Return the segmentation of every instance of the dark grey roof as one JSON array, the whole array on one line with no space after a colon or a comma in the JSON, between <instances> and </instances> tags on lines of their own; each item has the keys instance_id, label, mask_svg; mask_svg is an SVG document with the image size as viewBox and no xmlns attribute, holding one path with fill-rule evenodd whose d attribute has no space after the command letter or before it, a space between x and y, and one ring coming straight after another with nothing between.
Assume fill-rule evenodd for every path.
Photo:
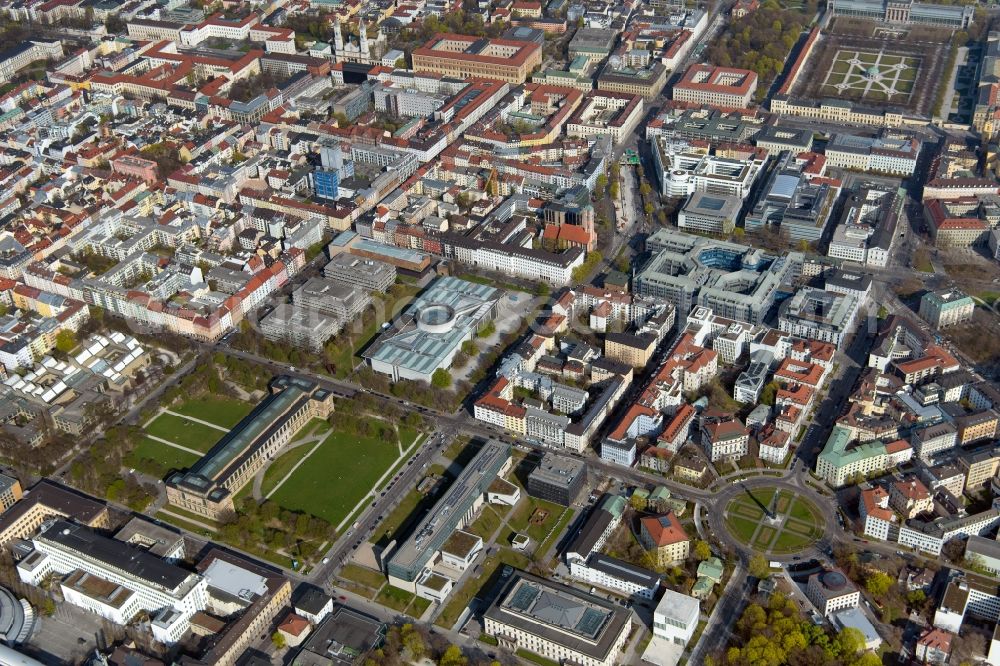
<instances>
[{"instance_id":1,"label":"dark grey roof","mask_svg":"<svg viewBox=\"0 0 1000 666\"><path fill-rule=\"evenodd\" d=\"M661 576L655 572L600 553L593 553L589 559L588 567L605 573L610 576L649 588L658 586Z\"/></svg>"},{"instance_id":2,"label":"dark grey roof","mask_svg":"<svg viewBox=\"0 0 1000 666\"><path fill-rule=\"evenodd\" d=\"M111 568L121 571L155 585L171 590L175 589L190 577L193 573L165 561L143 550L101 535L90 528L65 521L59 520L51 523L39 534L38 539L45 539L100 562Z\"/></svg>"},{"instance_id":3,"label":"dark grey roof","mask_svg":"<svg viewBox=\"0 0 1000 666\"><path fill-rule=\"evenodd\" d=\"M296 589L293 604L295 608L314 615L322 610L326 604L330 602L331 598L320 589L314 586L307 584L302 584Z\"/></svg>"},{"instance_id":4,"label":"dark grey roof","mask_svg":"<svg viewBox=\"0 0 1000 666\"><path fill-rule=\"evenodd\" d=\"M595 508L575 536L566 550L567 553L577 553L586 559L593 550L598 540L612 520L612 514L600 508Z\"/></svg>"}]
</instances>

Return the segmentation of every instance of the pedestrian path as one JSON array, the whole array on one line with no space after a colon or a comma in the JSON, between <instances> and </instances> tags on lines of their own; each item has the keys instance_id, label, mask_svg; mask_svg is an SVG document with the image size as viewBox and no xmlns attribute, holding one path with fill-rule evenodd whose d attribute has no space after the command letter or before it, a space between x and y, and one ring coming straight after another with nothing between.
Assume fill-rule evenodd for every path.
<instances>
[{"instance_id":1,"label":"pedestrian path","mask_svg":"<svg viewBox=\"0 0 1000 666\"><path fill-rule=\"evenodd\" d=\"M204 456L204 452L203 452L183 446L162 438L146 433L144 436L152 440L172 447L195 455L200 458Z\"/></svg>"},{"instance_id":2,"label":"pedestrian path","mask_svg":"<svg viewBox=\"0 0 1000 666\"><path fill-rule=\"evenodd\" d=\"M160 513L171 517L202 528L215 533L216 528L191 517L177 514L171 511L167 508L162 508Z\"/></svg>"},{"instance_id":3,"label":"pedestrian path","mask_svg":"<svg viewBox=\"0 0 1000 666\"><path fill-rule=\"evenodd\" d=\"M230 429L218 425L205 420L204 420L164 408L161 412L209 427L220 431L228 433Z\"/></svg>"},{"instance_id":4,"label":"pedestrian path","mask_svg":"<svg viewBox=\"0 0 1000 666\"><path fill-rule=\"evenodd\" d=\"M401 448L400 458L395 465L390 466L382 476L374 483L372 491L366 495L349 511L344 519L335 529L338 534L342 532L345 526L365 503L369 501L376 489L382 486L386 479L390 477L397 469L399 464L403 459L419 446L420 442L426 437L426 433L420 433L404 454Z\"/></svg>"}]
</instances>

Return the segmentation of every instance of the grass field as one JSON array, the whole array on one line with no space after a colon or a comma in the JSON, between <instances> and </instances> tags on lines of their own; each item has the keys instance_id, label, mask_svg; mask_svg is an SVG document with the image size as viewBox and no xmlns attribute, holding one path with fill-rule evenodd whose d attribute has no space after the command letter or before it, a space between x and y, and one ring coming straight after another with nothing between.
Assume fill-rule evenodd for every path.
<instances>
[{"instance_id":1,"label":"grass field","mask_svg":"<svg viewBox=\"0 0 1000 666\"><path fill-rule=\"evenodd\" d=\"M207 452L220 439L225 436L226 432L202 424L169 414L161 414L152 422L145 429L148 434L200 452Z\"/></svg>"},{"instance_id":2,"label":"grass field","mask_svg":"<svg viewBox=\"0 0 1000 666\"><path fill-rule=\"evenodd\" d=\"M753 491L752 496L739 495L729 503L725 511L725 524L730 533L741 542L761 552L770 553L792 553L801 550L821 537L823 532L823 521L818 509L811 502L795 495L790 491L767 488ZM761 505L774 513L778 519L773 521L769 519Z\"/></svg>"},{"instance_id":3,"label":"grass field","mask_svg":"<svg viewBox=\"0 0 1000 666\"><path fill-rule=\"evenodd\" d=\"M532 540L539 542L544 539L563 513L564 507L554 503L528 496L523 496L513 514L509 517L508 526L515 532L527 534ZM545 519L538 522L532 522L531 517L538 508L548 511Z\"/></svg>"},{"instance_id":4,"label":"grass field","mask_svg":"<svg viewBox=\"0 0 1000 666\"><path fill-rule=\"evenodd\" d=\"M142 438L139 443L124 459L125 464L152 476L162 477L172 470L186 469L195 463L199 458L195 455L147 438Z\"/></svg>"},{"instance_id":5,"label":"grass field","mask_svg":"<svg viewBox=\"0 0 1000 666\"><path fill-rule=\"evenodd\" d=\"M298 462L312 450L314 444L306 444L297 447L280 455L272 461L266 470L261 485L261 494L265 498L274 488L291 470ZM246 485L252 487L252 483Z\"/></svg>"},{"instance_id":6,"label":"grass field","mask_svg":"<svg viewBox=\"0 0 1000 666\"><path fill-rule=\"evenodd\" d=\"M209 422L227 428L232 428L253 409L253 405L242 401L230 398L209 398L186 402L179 407L171 408L172 411Z\"/></svg>"},{"instance_id":7,"label":"grass field","mask_svg":"<svg viewBox=\"0 0 1000 666\"><path fill-rule=\"evenodd\" d=\"M320 446L273 495L272 499L287 509L304 511L326 520L336 527L354 511L355 506L374 488L377 480L400 459L399 450L397 444L366 437L356 437L340 431L333 431ZM403 449L407 448L417 436L416 432L400 428Z\"/></svg>"},{"instance_id":8,"label":"grass field","mask_svg":"<svg viewBox=\"0 0 1000 666\"><path fill-rule=\"evenodd\" d=\"M226 434L225 429L231 428L252 410L253 405L233 398L219 397L187 401L170 411L215 424L220 428L215 428L171 414L160 414L145 429L146 433L202 453L206 452ZM164 477L169 471L189 468L199 459L198 455L144 437L125 459L126 464L153 476Z\"/></svg>"}]
</instances>

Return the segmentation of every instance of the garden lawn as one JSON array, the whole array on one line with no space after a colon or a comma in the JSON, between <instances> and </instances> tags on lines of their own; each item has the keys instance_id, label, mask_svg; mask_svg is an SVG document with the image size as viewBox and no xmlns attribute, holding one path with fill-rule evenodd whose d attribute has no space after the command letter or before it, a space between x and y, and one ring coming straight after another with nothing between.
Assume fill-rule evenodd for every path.
<instances>
[{"instance_id":1,"label":"garden lawn","mask_svg":"<svg viewBox=\"0 0 1000 666\"><path fill-rule=\"evenodd\" d=\"M261 493L262 497L266 497L281 480L289 473L296 463L309 453L314 448L315 443L301 445L282 454L272 461L265 471L261 486ZM246 486L253 486L252 481Z\"/></svg>"},{"instance_id":2,"label":"garden lawn","mask_svg":"<svg viewBox=\"0 0 1000 666\"><path fill-rule=\"evenodd\" d=\"M162 477L172 470L186 469L193 465L199 458L193 454L147 438L142 438L139 443L125 458L125 464L152 476Z\"/></svg>"},{"instance_id":3,"label":"garden lawn","mask_svg":"<svg viewBox=\"0 0 1000 666\"><path fill-rule=\"evenodd\" d=\"M391 443L368 437L359 437L340 431L333 431L316 450L270 498L287 509L306 512L326 520L336 527L353 512L357 504L375 489L376 482L399 458L399 449L395 442Z\"/></svg>"},{"instance_id":4,"label":"garden lawn","mask_svg":"<svg viewBox=\"0 0 1000 666\"><path fill-rule=\"evenodd\" d=\"M226 434L226 432L180 417L167 414L161 414L145 428L146 433L197 451L206 452Z\"/></svg>"},{"instance_id":5,"label":"garden lawn","mask_svg":"<svg viewBox=\"0 0 1000 666\"><path fill-rule=\"evenodd\" d=\"M748 545L757 528L757 522L737 517L730 515L726 520L728 526L731 532L741 541Z\"/></svg>"},{"instance_id":6,"label":"garden lawn","mask_svg":"<svg viewBox=\"0 0 1000 666\"><path fill-rule=\"evenodd\" d=\"M171 408L172 411L209 422L225 428L232 428L253 409L253 405L234 398L214 397L205 399L188 401L176 408Z\"/></svg>"},{"instance_id":7,"label":"garden lawn","mask_svg":"<svg viewBox=\"0 0 1000 666\"><path fill-rule=\"evenodd\" d=\"M563 513L565 507L557 504L529 496L525 497L522 494L523 499L509 518L508 525L513 531L526 534L537 543L546 538L551 528ZM544 509L549 513L541 523L532 523L531 517L537 507Z\"/></svg>"}]
</instances>

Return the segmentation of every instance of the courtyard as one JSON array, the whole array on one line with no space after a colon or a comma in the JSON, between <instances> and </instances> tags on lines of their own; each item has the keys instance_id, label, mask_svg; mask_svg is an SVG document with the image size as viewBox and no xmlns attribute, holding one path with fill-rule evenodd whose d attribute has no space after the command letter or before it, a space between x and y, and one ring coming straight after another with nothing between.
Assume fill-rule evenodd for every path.
<instances>
[{"instance_id":1,"label":"courtyard","mask_svg":"<svg viewBox=\"0 0 1000 666\"><path fill-rule=\"evenodd\" d=\"M822 94L834 97L847 96L870 101L886 101L901 103L908 101L914 87L921 61L918 57L888 53L884 50L874 51L851 49L840 49L836 53L821 87Z\"/></svg>"}]
</instances>

